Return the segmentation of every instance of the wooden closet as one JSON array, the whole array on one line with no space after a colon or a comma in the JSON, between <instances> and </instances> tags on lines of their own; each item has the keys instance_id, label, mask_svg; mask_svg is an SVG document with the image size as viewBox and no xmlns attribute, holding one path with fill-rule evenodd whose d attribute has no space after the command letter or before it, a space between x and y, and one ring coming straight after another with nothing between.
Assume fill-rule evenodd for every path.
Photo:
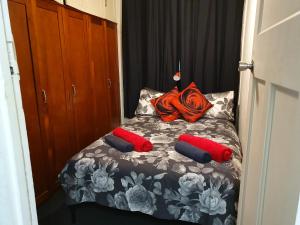
<instances>
[{"instance_id":1,"label":"wooden closet","mask_svg":"<svg viewBox=\"0 0 300 225\"><path fill-rule=\"evenodd\" d=\"M58 187L57 176L64 166L67 160L82 149L120 124L120 103L117 40L117 25L109 21L72 9L49 0L8 0L12 30L14 38L20 74L20 82L30 150L35 189L38 204L45 200Z\"/></svg>"}]
</instances>

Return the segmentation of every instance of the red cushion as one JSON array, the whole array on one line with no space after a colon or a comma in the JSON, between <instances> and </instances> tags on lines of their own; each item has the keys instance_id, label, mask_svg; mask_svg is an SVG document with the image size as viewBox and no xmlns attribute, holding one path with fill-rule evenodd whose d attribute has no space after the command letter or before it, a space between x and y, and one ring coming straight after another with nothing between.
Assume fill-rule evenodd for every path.
<instances>
[{"instance_id":1,"label":"red cushion","mask_svg":"<svg viewBox=\"0 0 300 225\"><path fill-rule=\"evenodd\" d=\"M133 144L134 145L134 149L139 152L147 152L152 150L153 148L153 146L151 142L143 137L138 135L134 133L121 128L117 128L112 131L113 135L117 136L117 137L121 138L126 141Z\"/></svg>"},{"instance_id":2,"label":"red cushion","mask_svg":"<svg viewBox=\"0 0 300 225\"><path fill-rule=\"evenodd\" d=\"M229 148L223 145L208 139L200 137L193 136L188 134L182 134L184 135L180 135L179 140L182 141L186 142L209 153L214 161L221 162L219 163L226 161L230 159L232 155L232 150Z\"/></svg>"},{"instance_id":3,"label":"red cushion","mask_svg":"<svg viewBox=\"0 0 300 225\"><path fill-rule=\"evenodd\" d=\"M205 113L205 112L213 106L205 97L197 87L195 83L193 81L189 86L179 93L177 98L172 98L172 105L175 106L178 111L179 111L183 118L189 122L194 122L201 118Z\"/></svg>"},{"instance_id":4,"label":"red cushion","mask_svg":"<svg viewBox=\"0 0 300 225\"><path fill-rule=\"evenodd\" d=\"M174 87L172 90L157 98L151 100L151 102L155 109L157 113L163 121L168 122L172 121L179 118L180 114L177 110L171 103L174 98L178 98L178 91L177 87Z\"/></svg>"}]
</instances>

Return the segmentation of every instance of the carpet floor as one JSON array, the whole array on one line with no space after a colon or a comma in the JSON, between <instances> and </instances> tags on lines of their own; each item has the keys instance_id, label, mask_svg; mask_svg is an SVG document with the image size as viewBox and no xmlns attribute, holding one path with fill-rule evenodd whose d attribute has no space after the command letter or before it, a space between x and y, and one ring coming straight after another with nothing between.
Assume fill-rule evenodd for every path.
<instances>
[{"instance_id":1,"label":"carpet floor","mask_svg":"<svg viewBox=\"0 0 300 225\"><path fill-rule=\"evenodd\" d=\"M150 216L140 213L128 212L124 211L101 206L96 204L85 204L77 208L76 213L76 225L119 225L120 223L123 225L192 225L192 223L188 223L179 221L160 220ZM61 190L59 190L46 202L37 208L38 213L39 225L72 225L71 218L71 213L69 209L64 202L65 196L64 192Z\"/></svg>"}]
</instances>

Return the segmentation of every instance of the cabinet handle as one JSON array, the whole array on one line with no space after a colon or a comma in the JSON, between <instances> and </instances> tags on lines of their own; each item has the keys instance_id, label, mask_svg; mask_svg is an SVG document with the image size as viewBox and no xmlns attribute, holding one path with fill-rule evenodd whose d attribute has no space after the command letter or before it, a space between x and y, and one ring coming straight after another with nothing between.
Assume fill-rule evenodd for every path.
<instances>
[{"instance_id":1,"label":"cabinet handle","mask_svg":"<svg viewBox=\"0 0 300 225\"><path fill-rule=\"evenodd\" d=\"M43 99L43 103L46 104L47 104L47 95L45 90L43 88L41 91Z\"/></svg>"},{"instance_id":2,"label":"cabinet handle","mask_svg":"<svg viewBox=\"0 0 300 225\"><path fill-rule=\"evenodd\" d=\"M112 79L108 78L107 77L108 87L111 88L112 84L111 80Z\"/></svg>"},{"instance_id":3,"label":"cabinet handle","mask_svg":"<svg viewBox=\"0 0 300 225\"><path fill-rule=\"evenodd\" d=\"M105 0L105 7L107 7L107 0Z\"/></svg>"},{"instance_id":4,"label":"cabinet handle","mask_svg":"<svg viewBox=\"0 0 300 225\"><path fill-rule=\"evenodd\" d=\"M73 96L74 98L77 94L76 85L72 84Z\"/></svg>"}]
</instances>

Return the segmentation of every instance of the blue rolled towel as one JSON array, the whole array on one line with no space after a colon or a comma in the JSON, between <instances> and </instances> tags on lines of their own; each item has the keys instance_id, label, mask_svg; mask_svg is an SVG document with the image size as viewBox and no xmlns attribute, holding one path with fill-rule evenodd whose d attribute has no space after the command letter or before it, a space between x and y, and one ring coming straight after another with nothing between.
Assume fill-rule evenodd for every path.
<instances>
[{"instance_id":1,"label":"blue rolled towel","mask_svg":"<svg viewBox=\"0 0 300 225\"><path fill-rule=\"evenodd\" d=\"M211 156L209 153L202 150L188 143L181 141L180 141L175 144L175 150L179 153L200 163L207 163L211 161Z\"/></svg>"},{"instance_id":2,"label":"blue rolled towel","mask_svg":"<svg viewBox=\"0 0 300 225\"><path fill-rule=\"evenodd\" d=\"M113 135L108 135L104 137L105 141L111 146L122 152L130 152L134 149L134 145L120 138Z\"/></svg>"}]
</instances>

